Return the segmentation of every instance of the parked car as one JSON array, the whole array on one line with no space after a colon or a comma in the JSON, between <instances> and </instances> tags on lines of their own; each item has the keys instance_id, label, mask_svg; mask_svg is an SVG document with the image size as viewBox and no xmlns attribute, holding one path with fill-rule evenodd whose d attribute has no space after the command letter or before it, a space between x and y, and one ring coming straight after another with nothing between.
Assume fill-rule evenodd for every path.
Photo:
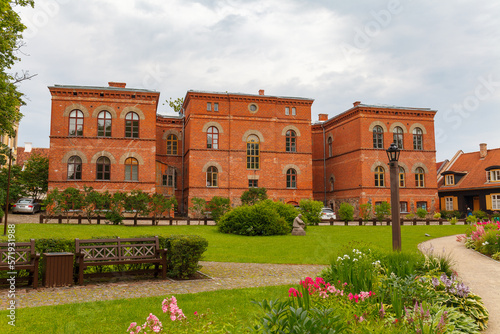
<instances>
[{"instance_id":1,"label":"parked car","mask_svg":"<svg viewBox=\"0 0 500 334\"><path fill-rule=\"evenodd\" d=\"M30 198L20 198L12 207L12 212L15 213L29 213L33 214L37 212L41 211L41 204L35 201L34 199Z\"/></svg>"},{"instance_id":2,"label":"parked car","mask_svg":"<svg viewBox=\"0 0 500 334\"><path fill-rule=\"evenodd\" d=\"M334 211L329 208L322 208L320 215L320 217L322 220L331 219L336 219L336 215Z\"/></svg>"}]
</instances>

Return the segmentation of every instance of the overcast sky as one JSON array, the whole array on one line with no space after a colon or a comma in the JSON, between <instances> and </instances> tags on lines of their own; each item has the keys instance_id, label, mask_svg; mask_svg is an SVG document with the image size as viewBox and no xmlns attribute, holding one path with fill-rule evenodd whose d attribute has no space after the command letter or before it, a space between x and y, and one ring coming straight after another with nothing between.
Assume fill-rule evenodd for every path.
<instances>
[{"instance_id":1,"label":"overcast sky","mask_svg":"<svg viewBox=\"0 0 500 334\"><path fill-rule=\"evenodd\" d=\"M479 151L479 143L487 143L489 148L500 148L500 4L498 0L470 1L453 0L429 1L402 0L396 1L363 0L355 1L299 0L295 1L183 0L85 0L36 0L36 8L22 9L20 13L26 26L24 54L14 71L27 70L38 76L19 85L28 103L21 109L24 115L19 132L19 147L30 141L34 147L49 147L51 97L47 87L55 84L72 85L106 86L109 81L127 82L127 87L152 89L161 92L160 100L185 96L187 89L258 94L258 89L265 89L266 95L296 96L316 99L312 108L312 121L318 120L318 113L327 113L331 117L352 107L353 102L429 108L438 111L435 118L437 161L449 159L460 149L466 152ZM170 113L169 106L160 103L158 113Z\"/></svg>"}]
</instances>

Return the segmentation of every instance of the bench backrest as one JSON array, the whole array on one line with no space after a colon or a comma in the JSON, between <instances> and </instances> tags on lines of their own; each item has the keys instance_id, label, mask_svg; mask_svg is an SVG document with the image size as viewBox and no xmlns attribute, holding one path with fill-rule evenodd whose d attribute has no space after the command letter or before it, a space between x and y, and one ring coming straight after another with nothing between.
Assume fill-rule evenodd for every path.
<instances>
[{"instance_id":1,"label":"bench backrest","mask_svg":"<svg viewBox=\"0 0 500 334\"><path fill-rule=\"evenodd\" d=\"M30 242L20 242L4 243L0 243L0 267L6 267L9 265L9 261L13 258L15 259L16 265L23 265L30 264L36 253L35 246L35 240L30 238Z\"/></svg>"},{"instance_id":2,"label":"bench backrest","mask_svg":"<svg viewBox=\"0 0 500 334\"><path fill-rule=\"evenodd\" d=\"M159 247L159 240L157 236L150 238L121 238L119 237L111 239L87 239L85 240L75 239L75 250L77 254L82 252L84 261L91 261L93 262L100 261L104 262L109 261L117 261L139 259L143 259L156 258Z\"/></svg>"}]
</instances>

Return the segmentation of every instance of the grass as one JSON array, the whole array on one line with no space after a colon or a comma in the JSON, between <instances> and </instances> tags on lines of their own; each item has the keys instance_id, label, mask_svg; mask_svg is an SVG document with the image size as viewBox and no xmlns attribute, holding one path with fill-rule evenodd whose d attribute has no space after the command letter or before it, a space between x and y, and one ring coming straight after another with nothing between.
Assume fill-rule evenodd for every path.
<instances>
[{"instance_id":1,"label":"grass","mask_svg":"<svg viewBox=\"0 0 500 334\"><path fill-rule=\"evenodd\" d=\"M161 310L161 302L170 295L144 298L115 300L30 308L16 309L16 327L14 328L8 325L6 319L7 311L0 311L0 318L5 319L0 322L0 333L59 333L63 334L80 333L124 333L131 322L144 323L149 313L155 314L166 327L173 324ZM193 312L205 313L209 307L213 315L209 318L213 321L211 329L228 324L227 316L234 312L231 316L238 320L228 323L236 327L231 332L239 333L252 324L253 315L259 310L250 300L273 299L288 296L289 286L268 287L240 289L177 295L178 305L189 319L194 319Z\"/></svg>"},{"instance_id":2,"label":"grass","mask_svg":"<svg viewBox=\"0 0 500 334\"><path fill-rule=\"evenodd\" d=\"M101 236L111 236L130 237L142 235L151 235L192 234L199 235L207 239L209 243L208 249L204 255L204 260L208 261L229 262L313 264L328 264L332 253L336 252L341 246L353 241L361 241L376 245L383 249L392 249L392 234L390 226L308 226L306 237L300 237L288 235L282 236L252 237L217 233L217 228L213 226L126 226L104 225L28 224L17 224L16 229L16 240L47 238L83 239ZM463 225L449 225L439 226L401 226L403 250L416 250L419 243L430 239L444 236L464 233L467 227ZM424 236L429 233L430 237Z\"/></svg>"}]
</instances>

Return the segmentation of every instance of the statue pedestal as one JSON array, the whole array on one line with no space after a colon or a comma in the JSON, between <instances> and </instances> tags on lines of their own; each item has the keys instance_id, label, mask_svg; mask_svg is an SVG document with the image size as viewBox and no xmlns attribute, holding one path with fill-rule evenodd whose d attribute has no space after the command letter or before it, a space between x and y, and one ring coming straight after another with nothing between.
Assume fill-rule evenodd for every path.
<instances>
[{"instance_id":1,"label":"statue pedestal","mask_svg":"<svg viewBox=\"0 0 500 334\"><path fill-rule=\"evenodd\" d=\"M305 236L306 234L305 230L301 228L293 228L292 232L292 236Z\"/></svg>"}]
</instances>

